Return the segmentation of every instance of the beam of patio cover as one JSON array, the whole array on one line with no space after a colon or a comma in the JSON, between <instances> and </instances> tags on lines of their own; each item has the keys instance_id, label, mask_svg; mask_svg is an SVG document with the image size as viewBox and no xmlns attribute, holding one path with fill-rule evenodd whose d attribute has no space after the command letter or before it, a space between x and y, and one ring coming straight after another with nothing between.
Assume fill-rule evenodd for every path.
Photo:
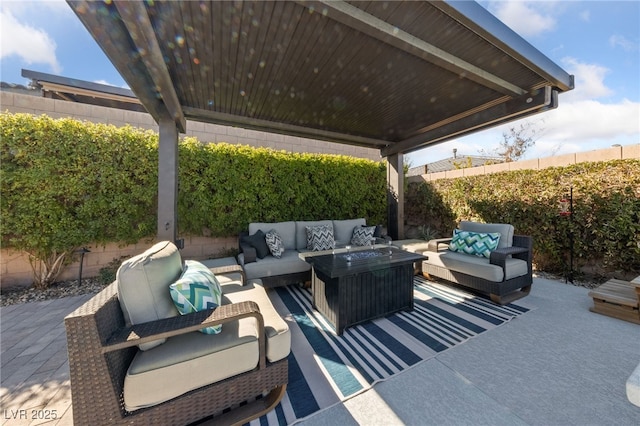
<instances>
[{"instance_id":1,"label":"beam of patio cover","mask_svg":"<svg viewBox=\"0 0 640 426\"><path fill-rule=\"evenodd\" d=\"M401 152L406 153L422 148L427 145L441 142L489 127L493 127L502 123L531 115L557 107L557 92L548 86L538 90L535 94L522 96L514 99L506 99L502 102L496 102L483 108L478 108L424 129L417 135L390 146L381 150L381 155L386 156Z\"/></svg>"},{"instance_id":2,"label":"beam of patio cover","mask_svg":"<svg viewBox=\"0 0 640 426\"><path fill-rule=\"evenodd\" d=\"M178 126L180 131L184 133L186 129L186 120L172 81L169 74L144 2L117 0L114 4L131 36L132 40L136 46L149 74L154 81L155 87L165 104L169 113Z\"/></svg>"},{"instance_id":3,"label":"beam of patio cover","mask_svg":"<svg viewBox=\"0 0 640 426\"><path fill-rule=\"evenodd\" d=\"M515 32L492 15L486 13L483 7L472 1L432 1L432 5L462 23L468 28L481 36L503 51L540 75L547 81L554 82L555 86L563 92L574 89L574 77L568 74L555 63L523 39Z\"/></svg>"},{"instance_id":4,"label":"beam of patio cover","mask_svg":"<svg viewBox=\"0 0 640 426\"><path fill-rule=\"evenodd\" d=\"M153 83L140 56L129 55L122 57L123 46L130 46L130 38L127 29L121 20L108 12L108 5L101 2L82 0L66 0L76 15L99 45L138 98L149 114L158 122L163 115L168 114L167 105L158 99L149 88Z\"/></svg>"},{"instance_id":5,"label":"beam of patio cover","mask_svg":"<svg viewBox=\"0 0 640 426\"><path fill-rule=\"evenodd\" d=\"M298 3L310 9L314 8L319 13L325 13L323 9L327 10L326 14L329 18L333 19L379 40L457 74L475 82L509 96L521 96L527 91L517 86L424 41L362 10L343 1L324 0L316 1L298 1Z\"/></svg>"},{"instance_id":6,"label":"beam of patio cover","mask_svg":"<svg viewBox=\"0 0 640 426\"><path fill-rule=\"evenodd\" d=\"M282 134L322 140L333 142L366 147L370 148L374 146L381 149L389 145L389 141L339 133L284 123L259 119L251 117L224 113L188 107L184 107L184 113L190 119L215 123L220 125L237 126L263 131L267 131Z\"/></svg>"}]
</instances>

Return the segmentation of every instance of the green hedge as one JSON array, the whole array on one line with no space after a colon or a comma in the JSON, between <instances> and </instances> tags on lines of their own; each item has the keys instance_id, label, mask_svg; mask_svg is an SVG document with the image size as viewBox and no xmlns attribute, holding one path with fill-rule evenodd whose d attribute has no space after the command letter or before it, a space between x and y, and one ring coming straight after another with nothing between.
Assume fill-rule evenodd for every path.
<instances>
[{"instance_id":1,"label":"green hedge","mask_svg":"<svg viewBox=\"0 0 640 426\"><path fill-rule=\"evenodd\" d=\"M533 235L534 241L534 261L539 269L551 272L562 272L566 265L571 231L574 238L574 268L604 274L620 272L640 273L640 160L629 160L585 163L564 167L554 167L537 171L531 170L514 171L452 179L444 179L426 183L412 183L405 199L405 213L409 224L431 226L442 236L448 236L459 220L512 223L519 234ZM573 186L574 214L571 219L559 216L559 201Z\"/></svg>"},{"instance_id":2,"label":"green hedge","mask_svg":"<svg viewBox=\"0 0 640 426\"><path fill-rule=\"evenodd\" d=\"M47 284L55 279L57 268L63 267L73 250L86 244L112 242L131 243L156 236L158 134L131 128L81 122L75 120L0 113L2 245L32 254L36 282ZM513 223L517 232L534 236L534 259L538 268L550 272L563 270L571 230L574 235L575 256L579 267L608 271L640 272L640 160L622 160L578 165L534 171L524 170L409 185L405 200L405 216L409 226L428 225L442 236L448 235L460 219ZM180 142L178 219L180 235L234 236L253 221L311 220L316 219L366 217L369 223L386 223L386 184L384 163L333 155L284 153L267 149L225 144L202 144L191 137ZM572 186L574 191L574 221L558 216L558 201Z\"/></svg>"},{"instance_id":3,"label":"green hedge","mask_svg":"<svg viewBox=\"0 0 640 426\"><path fill-rule=\"evenodd\" d=\"M386 169L383 163L343 156L320 154L302 154L221 143L204 145L191 138L186 138L180 145L180 174L179 221L181 231L190 234L210 234L216 236L235 235L242 230L246 230L250 222L270 222L292 220L344 219L364 216L372 224L386 222Z\"/></svg>"},{"instance_id":4,"label":"green hedge","mask_svg":"<svg viewBox=\"0 0 640 426\"><path fill-rule=\"evenodd\" d=\"M155 132L73 120L5 113L0 115L2 197L0 203L2 218L2 245L30 253L36 262L35 279L45 285L55 279L56 266L69 261L69 254L83 245L108 242L131 243L156 236L158 137ZM293 154L266 149L224 144L203 145L193 138L185 138L179 145L179 179L178 222L180 235L233 236L254 221L366 217L369 223L384 223L386 214L386 179L384 163L342 156L315 154Z\"/></svg>"}]
</instances>

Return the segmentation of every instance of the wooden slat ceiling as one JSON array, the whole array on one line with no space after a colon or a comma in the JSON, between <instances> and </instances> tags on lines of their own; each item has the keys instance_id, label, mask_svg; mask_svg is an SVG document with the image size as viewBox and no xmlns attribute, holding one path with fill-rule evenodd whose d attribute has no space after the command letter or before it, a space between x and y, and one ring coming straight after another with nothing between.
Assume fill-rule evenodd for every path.
<instances>
[{"instance_id":1,"label":"wooden slat ceiling","mask_svg":"<svg viewBox=\"0 0 640 426\"><path fill-rule=\"evenodd\" d=\"M186 1L114 2L69 1L70 5L156 121L169 115L184 132L185 118L377 148L384 155L415 150L460 135L556 107L558 93L573 89L573 78L475 3L464 2L336 1Z\"/></svg>"}]
</instances>

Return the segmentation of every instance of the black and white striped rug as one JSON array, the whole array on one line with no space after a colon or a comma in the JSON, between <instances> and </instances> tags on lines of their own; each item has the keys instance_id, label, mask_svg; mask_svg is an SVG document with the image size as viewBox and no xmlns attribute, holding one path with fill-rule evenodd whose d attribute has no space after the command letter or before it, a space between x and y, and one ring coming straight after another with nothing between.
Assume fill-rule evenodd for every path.
<instances>
[{"instance_id":1,"label":"black and white striped rug","mask_svg":"<svg viewBox=\"0 0 640 426\"><path fill-rule=\"evenodd\" d=\"M295 286L282 287L269 291L270 297L278 311L288 323L292 334L292 350L289 356L289 381L286 395L276 409L251 424L258 425L291 424L310 415L356 395L372 387L375 383L389 378L443 351L504 323L530 310L524 299L505 306L496 305L489 300L446 285L429 281L417 275L414 280L414 311L402 312L347 328L341 336L336 336L331 326L321 314L311 308L311 296L309 291Z\"/></svg>"}]
</instances>

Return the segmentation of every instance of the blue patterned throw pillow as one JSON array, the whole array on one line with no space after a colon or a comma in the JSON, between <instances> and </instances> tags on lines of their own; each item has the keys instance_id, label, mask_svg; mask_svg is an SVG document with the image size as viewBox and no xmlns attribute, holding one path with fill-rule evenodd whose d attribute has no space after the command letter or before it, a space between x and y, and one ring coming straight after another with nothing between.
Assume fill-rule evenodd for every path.
<instances>
[{"instance_id":1,"label":"blue patterned throw pillow","mask_svg":"<svg viewBox=\"0 0 640 426\"><path fill-rule=\"evenodd\" d=\"M186 260L184 272L176 282L170 285L169 289L173 301L177 309L181 315L212 309L220 306L222 293L220 285L214 274L204 265L199 262L191 260ZM220 333L222 329L222 325L217 325L198 330L205 334L216 334Z\"/></svg>"},{"instance_id":2,"label":"blue patterned throw pillow","mask_svg":"<svg viewBox=\"0 0 640 426\"><path fill-rule=\"evenodd\" d=\"M457 252L489 258L491 252L497 248L501 235L500 233L480 233L454 229L453 237L449 245L449 250Z\"/></svg>"},{"instance_id":3,"label":"blue patterned throw pillow","mask_svg":"<svg viewBox=\"0 0 640 426\"><path fill-rule=\"evenodd\" d=\"M307 249L313 251L329 250L335 247L335 243L333 231L333 227L330 225L320 225L316 226L306 226L307 238Z\"/></svg>"},{"instance_id":4,"label":"blue patterned throw pillow","mask_svg":"<svg viewBox=\"0 0 640 426\"><path fill-rule=\"evenodd\" d=\"M265 240L270 252L273 256L280 259L285 250L284 245L282 239L278 233L273 229L265 233Z\"/></svg>"}]
</instances>

